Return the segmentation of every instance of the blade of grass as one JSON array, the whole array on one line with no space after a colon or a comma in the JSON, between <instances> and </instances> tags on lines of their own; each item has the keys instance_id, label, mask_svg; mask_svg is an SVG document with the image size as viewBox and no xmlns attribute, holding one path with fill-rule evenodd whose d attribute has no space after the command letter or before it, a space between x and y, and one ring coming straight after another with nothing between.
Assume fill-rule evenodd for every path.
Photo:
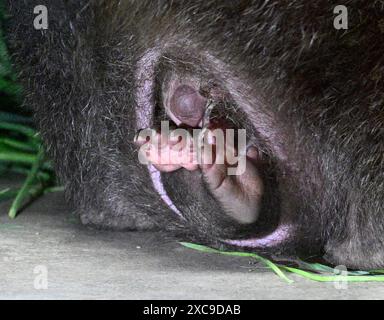
<instances>
[{"instance_id":1,"label":"blade of grass","mask_svg":"<svg viewBox=\"0 0 384 320\"><path fill-rule=\"evenodd\" d=\"M6 94L10 95L14 95L21 91L21 90L20 86L14 83L8 81L4 79L0 78L0 91L1 91Z\"/></svg>"},{"instance_id":2,"label":"blade of grass","mask_svg":"<svg viewBox=\"0 0 384 320\"><path fill-rule=\"evenodd\" d=\"M187 242L178 242L182 245L188 248L203 252L210 253L219 253L222 252L218 250L213 248L198 244Z\"/></svg>"},{"instance_id":3,"label":"blade of grass","mask_svg":"<svg viewBox=\"0 0 384 320\"><path fill-rule=\"evenodd\" d=\"M32 123L32 118L30 117L8 112L0 111L0 122L3 122L20 123L28 124Z\"/></svg>"},{"instance_id":4,"label":"blade of grass","mask_svg":"<svg viewBox=\"0 0 384 320\"><path fill-rule=\"evenodd\" d=\"M299 266L295 268L297 269L304 270L312 272L324 274L324 273L333 274L334 274L335 269L329 266L318 263L308 263L304 261L300 261ZM369 271L353 270L348 270L348 275L352 276L361 275L369 275L370 273Z\"/></svg>"},{"instance_id":5,"label":"blade of grass","mask_svg":"<svg viewBox=\"0 0 384 320\"><path fill-rule=\"evenodd\" d=\"M328 266L318 263L308 263L304 261L300 261L300 263L299 267L304 269L321 273L326 272L330 272L331 274L334 270L334 269Z\"/></svg>"},{"instance_id":6,"label":"blade of grass","mask_svg":"<svg viewBox=\"0 0 384 320\"><path fill-rule=\"evenodd\" d=\"M24 200L29 194L29 190L34 182L39 169L40 165L43 160L44 156L43 150L41 147L33 164L29 173L21 188L15 198L11 206L8 214L11 219L15 218ZM43 190L41 189L42 190L37 190L40 192ZM38 193L37 191L35 192Z\"/></svg>"},{"instance_id":7,"label":"blade of grass","mask_svg":"<svg viewBox=\"0 0 384 320\"><path fill-rule=\"evenodd\" d=\"M370 270L370 273L375 274L384 274L384 269L373 269L375 270Z\"/></svg>"},{"instance_id":8,"label":"blade of grass","mask_svg":"<svg viewBox=\"0 0 384 320\"><path fill-rule=\"evenodd\" d=\"M35 144L31 144L14 139L5 137L0 137L0 143L18 150L30 152L36 152L37 150L36 146Z\"/></svg>"},{"instance_id":9,"label":"blade of grass","mask_svg":"<svg viewBox=\"0 0 384 320\"><path fill-rule=\"evenodd\" d=\"M59 192L63 191L65 189L61 186L51 187L47 188L40 184L36 184L32 186L31 186L28 191L28 196L32 198L41 193L46 194L48 193ZM16 197L20 190L20 188L7 188L0 191L0 203Z\"/></svg>"},{"instance_id":10,"label":"blade of grass","mask_svg":"<svg viewBox=\"0 0 384 320\"><path fill-rule=\"evenodd\" d=\"M0 202L1 202L14 198L19 193L20 189L21 188L7 188L5 189L0 191Z\"/></svg>"},{"instance_id":11,"label":"blade of grass","mask_svg":"<svg viewBox=\"0 0 384 320\"><path fill-rule=\"evenodd\" d=\"M295 268L286 266L279 266L288 271L301 276L308 279L319 282L332 282L337 281L358 282L384 282L384 276L376 275L321 275L310 272Z\"/></svg>"},{"instance_id":12,"label":"blade of grass","mask_svg":"<svg viewBox=\"0 0 384 320\"><path fill-rule=\"evenodd\" d=\"M0 202L1 202L14 198L18 193L20 189L13 189L7 188L9 189L3 190L0 193Z\"/></svg>"},{"instance_id":13,"label":"blade of grass","mask_svg":"<svg viewBox=\"0 0 384 320\"><path fill-rule=\"evenodd\" d=\"M30 171L31 170L24 167L16 166L12 166L8 169L6 169L10 172L13 172L19 174L28 175L28 174ZM37 172L37 177L39 180L43 180L44 182L48 181L54 177L51 176L53 176L52 174L39 170L38 174Z\"/></svg>"},{"instance_id":14,"label":"blade of grass","mask_svg":"<svg viewBox=\"0 0 384 320\"><path fill-rule=\"evenodd\" d=\"M276 264L269 260L253 253L222 251L201 245L185 242L180 242L183 246L200 251L210 253L217 253L225 255L238 256L252 257L262 262L274 271L277 275L290 283L293 281L287 277L282 271L283 270L298 275L307 279L319 282L332 282L336 281L359 282L384 282L384 270L381 269L368 271L347 271L346 275L323 274L315 273L316 272L321 272L334 273L334 268L317 263L312 264L303 262L303 267L312 269L314 272L304 270L279 264ZM382 274L380 275L375 275L375 273Z\"/></svg>"},{"instance_id":15,"label":"blade of grass","mask_svg":"<svg viewBox=\"0 0 384 320\"><path fill-rule=\"evenodd\" d=\"M51 187L44 189L44 194L58 192L63 192L64 190L64 186L55 186Z\"/></svg>"},{"instance_id":16,"label":"blade of grass","mask_svg":"<svg viewBox=\"0 0 384 320\"><path fill-rule=\"evenodd\" d=\"M37 156L33 154L18 152L0 152L0 161L4 161L14 163L20 163L33 165L36 162Z\"/></svg>"},{"instance_id":17,"label":"blade of grass","mask_svg":"<svg viewBox=\"0 0 384 320\"><path fill-rule=\"evenodd\" d=\"M263 263L268 267L281 278L287 282L292 283L293 281L286 276L282 271L279 266L270 260L262 257L254 253L239 252L223 251L218 251L216 252L224 255L237 256L247 257L251 257Z\"/></svg>"},{"instance_id":18,"label":"blade of grass","mask_svg":"<svg viewBox=\"0 0 384 320\"><path fill-rule=\"evenodd\" d=\"M18 190L19 189L15 189L7 188L0 191L0 202L3 201L7 200L14 197L17 194Z\"/></svg>"},{"instance_id":19,"label":"blade of grass","mask_svg":"<svg viewBox=\"0 0 384 320\"><path fill-rule=\"evenodd\" d=\"M36 139L37 135L36 131L32 128L31 127L15 123L1 121L0 124L0 129L12 131L17 132L23 134L28 137L34 139Z\"/></svg>"},{"instance_id":20,"label":"blade of grass","mask_svg":"<svg viewBox=\"0 0 384 320\"><path fill-rule=\"evenodd\" d=\"M279 267L278 265L269 260L258 255L253 253L241 252L222 251L208 247L203 245L195 244L187 242L179 242L185 247L204 252L211 253L216 253L226 255L234 256L251 257L263 263L268 267L276 274L281 278L287 282L292 283L293 281L287 277Z\"/></svg>"}]
</instances>

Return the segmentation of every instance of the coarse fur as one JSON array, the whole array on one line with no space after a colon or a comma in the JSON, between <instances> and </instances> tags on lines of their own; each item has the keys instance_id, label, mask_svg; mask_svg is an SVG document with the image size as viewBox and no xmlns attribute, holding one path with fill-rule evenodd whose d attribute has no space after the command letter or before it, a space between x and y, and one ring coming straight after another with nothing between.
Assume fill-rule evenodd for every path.
<instances>
[{"instance_id":1,"label":"coarse fur","mask_svg":"<svg viewBox=\"0 0 384 320\"><path fill-rule=\"evenodd\" d=\"M300 0L246 1L204 1L52 0L48 2L49 28L43 31L33 29L33 9L41 0L8 0L7 8L10 15L7 27L8 41L15 65L25 89L25 104L35 109L36 122L66 190L66 194L85 224L103 228L138 230L156 228L172 230L190 239L218 246L224 245L221 239L267 234L282 223L292 226L289 238L275 246L251 249L274 257L323 255L332 264L342 264L354 268L375 268L384 266L384 41L384 1L312 1ZM162 174L166 191L184 218L180 219L163 201L153 186L147 170L139 163L133 138L138 128L138 95L150 82L149 94L156 98L147 100L156 108L161 104L160 94L163 82L174 75L181 77L194 76L208 81L213 78L231 97L232 102L245 114L260 142L259 148L265 149L271 164L264 177L271 180L262 220L244 230L222 214L220 207L204 185L199 172L178 171L171 174ZM349 30L335 30L333 9L338 3L348 7ZM153 125L155 120L143 110L143 115Z\"/></svg>"}]
</instances>

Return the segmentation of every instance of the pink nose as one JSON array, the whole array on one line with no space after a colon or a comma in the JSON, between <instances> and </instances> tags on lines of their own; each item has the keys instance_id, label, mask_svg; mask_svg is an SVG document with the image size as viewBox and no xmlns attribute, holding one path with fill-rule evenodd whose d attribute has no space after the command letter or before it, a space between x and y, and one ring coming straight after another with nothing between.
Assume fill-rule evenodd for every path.
<instances>
[{"instance_id":1,"label":"pink nose","mask_svg":"<svg viewBox=\"0 0 384 320\"><path fill-rule=\"evenodd\" d=\"M199 94L197 90L190 86L186 85L180 85L174 92L172 97L170 101L170 110L177 119L184 124L192 127L196 127L203 118L206 104L206 99Z\"/></svg>"}]
</instances>

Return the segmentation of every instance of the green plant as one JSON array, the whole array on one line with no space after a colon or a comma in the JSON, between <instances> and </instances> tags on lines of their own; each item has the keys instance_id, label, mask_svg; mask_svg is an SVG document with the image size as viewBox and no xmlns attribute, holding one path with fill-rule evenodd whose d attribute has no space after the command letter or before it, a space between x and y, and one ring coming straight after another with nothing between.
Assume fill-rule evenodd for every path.
<instances>
[{"instance_id":1,"label":"green plant","mask_svg":"<svg viewBox=\"0 0 384 320\"><path fill-rule=\"evenodd\" d=\"M295 267L276 263L270 260L253 253L248 252L226 251L216 249L209 247L203 245L185 242L181 242L182 246L207 253L213 253L232 256L247 257L254 259L264 264L282 279L289 283L293 283L293 280L287 277L286 273L292 273L313 281L322 282L346 281L347 282L384 282L384 270L356 271L347 271L339 276L335 274L335 269L325 265L317 263L310 263L302 261L298 261L299 266Z\"/></svg>"},{"instance_id":2,"label":"green plant","mask_svg":"<svg viewBox=\"0 0 384 320\"><path fill-rule=\"evenodd\" d=\"M23 183L20 187L12 188L6 188L0 191L0 201L13 199L8 213L10 218L15 218L18 212L23 208L24 204L47 192L56 191L55 184L55 176L50 161L45 157L39 136L33 127L18 123L9 121L13 114L2 112L0 114L0 171L3 175L8 174L25 175L26 177Z\"/></svg>"},{"instance_id":3,"label":"green plant","mask_svg":"<svg viewBox=\"0 0 384 320\"><path fill-rule=\"evenodd\" d=\"M0 201L13 199L8 212L10 217L14 218L24 205L27 202L34 199L40 195L49 191L55 186L55 180L53 171L50 162L45 158L40 139L38 134L34 128L30 117L28 116L17 107L21 100L21 87L16 81L16 76L12 69L11 63L2 31L2 23L5 19L4 10L0 2L0 107L11 111L0 111L0 175L26 175L25 180L21 186L16 188L7 188L0 190Z\"/></svg>"}]
</instances>

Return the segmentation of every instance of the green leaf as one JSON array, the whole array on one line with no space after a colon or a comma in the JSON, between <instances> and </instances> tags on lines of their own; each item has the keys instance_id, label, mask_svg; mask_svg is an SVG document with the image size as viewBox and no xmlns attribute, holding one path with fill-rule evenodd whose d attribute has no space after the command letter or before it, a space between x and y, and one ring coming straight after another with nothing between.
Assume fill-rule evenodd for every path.
<instances>
[{"instance_id":1,"label":"green leaf","mask_svg":"<svg viewBox=\"0 0 384 320\"><path fill-rule=\"evenodd\" d=\"M373 270L368 271L372 274L384 274L384 269L375 269Z\"/></svg>"},{"instance_id":2,"label":"green leaf","mask_svg":"<svg viewBox=\"0 0 384 320\"><path fill-rule=\"evenodd\" d=\"M1 190L0 193L0 202L7 200L17 195L18 189L4 188L6 189Z\"/></svg>"},{"instance_id":3,"label":"green leaf","mask_svg":"<svg viewBox=\"0 0 384 320\"><path fill-rule=\"evenodd\" d=\"M21 123L32 123L32 121L31 117L24 116L16 114L17 113L12 113L0 111L0 122L4 122Z\"/></svg>"},{"instance_id":4,"label":"green leaf","mask_svg":"<svg viewBox=\"0 0 384 320\"><path fill-rule=\"evenodd\" d=\"M0 129L12 131L20 133L30 138L35 139L37 138L36 130L28 126L16 123L6 122L1 121L0 124Z\"/></svg>"},{"instance_id":5,"label":"green leaf","mask_svg":"<svg viewBox=\"0 0 384 320\"><path fill-rule=\"evenodd\" d=\"M34 164L37 158L37 156L33 154L18 152L1 152L0 150L0 161L12 162L13 163L33 164Z\"/></svg>"},{"instance_id":6,"label":"green leaf","mask_svg":"<svg viewBox=\"0 0 384 320\"><path fill-rule=\"evenodd\" d=\"M304 277L311 280L319 282L333 282L337 281L358 282L384 282L384 276L366 275L321 275L295 268L286 266L280 266L284 269L291 272Z\"/></svg>"},{"instance_id":7,"label":"green leaf","mask_svg":"<svg viewBox=\"0 0 384 320\"><path fill-rule=\"evenodd\" d=\"M23 185L16 196L12 204L8 214L11 219L15 218L22 204L26 197L30 195L30 190L36 178L40 165L44 158L43 149L41 148L37 156L25 181ZM41 193L44 189L42 186L40 189L36 189L34 196Z\"/></svg>"},{"instance_id":8,"label":"green leaf","mask_svg":"<svg viewBox=\"0 0 384 320\"><path fill-rule=\"evenodd\" d=\"M13 148L21 151L32 152L36 152L39 150L38 149L35 144L24 142L16 139L4 137L0 137L0 144L6 145Z\"/></svg>"},{"instance_id":9,"label":"green leaf","mask_svg":"<svg viewBox=\"0 0 384 320\"><path fill-rule=\"evenodd\" d=\"M208 247L203 245L186 242L178 242L182 245L188 248L190 248L199 251L209 253L221 253L219 250Z\"/></svg>"},{"instance_id":10,"label":"green leaf","mask_svg":"<svg viewBox=\"0 0 384 320\"><path fill-rule=\"evenodd\" d=\"M281 278L287 282L292 283L293 281L286 276L279 267L279 266L271 261L260 256L254 253L242 252L238 252L222 251L208 247L203 245L190 243L186 242L180 242L183 246L196 250L208 253L216 253L225 255L236 256L247 257L251 257L263 263L279 276Z\"/></svg>"},{"instance_id":11,"label":"green leaf","mask_svg":"<svg viewBox=\"0 0 384 320\"><path fill-rule=\"evenodd\" d=\"M55 186L47 188L44 190L44 194L58 192L63 192L64 190L64 186Z\"/></svg>"},{"instance_id":12,"label":"green leaf","mask_svg":"<svg viewBox=\"0 0 384 320\"><path fill-rule=\"evenodd\" d=\"M245 252L239 252L223 251L211 248L203 245L185 242L180 242L183 246L200 251L208 253L216 253L226 255L248 257L254 258L263 263L273 271L281 278L290 283L294 282L284 274L283 270L300 276L313 281L322 282L347 281L348 282L384 282L384 275L375 275L375 273L383 274L384 270L381 269L368 271L347 271L346 275L335 275L334 268L318 263L309 263L301 261L300 265L305 268L315 271L316 273L275 263L270 260L253 253Z\"/></svg>"},{"instance_id":13,"label":"green leaf","mask_svg":"<svg viewBox=\"0 0 384 320\"><path fill-rule=\"evenodd\" d=\"M335 270L331 267L318 263L309 263L302 261L300 261L300 267L302 267L309 270L322 273L333 273L334 271Z\"/></svg>"}]
</instances>

